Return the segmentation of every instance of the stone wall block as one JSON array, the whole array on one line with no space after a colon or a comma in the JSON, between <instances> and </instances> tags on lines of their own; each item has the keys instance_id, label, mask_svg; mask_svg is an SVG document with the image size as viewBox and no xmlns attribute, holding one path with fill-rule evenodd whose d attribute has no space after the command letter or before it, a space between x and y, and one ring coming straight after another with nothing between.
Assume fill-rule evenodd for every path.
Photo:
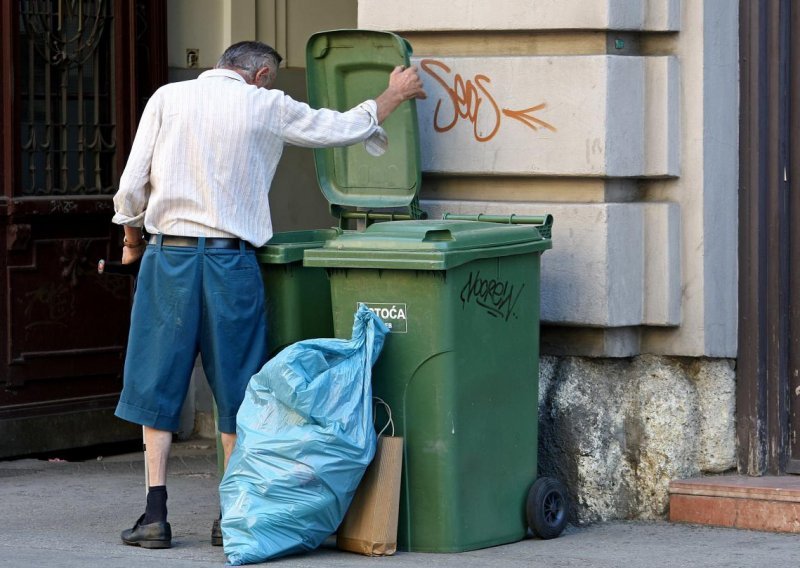
<instances>
[{"instance_id":1,"label":"stone wall block","mask_svg":"<svg viewBox=\"0 0 800 568\"><path fill-rule=\"evenodd\" d=\"M680 123L680 69L678 57L673 56L653 56L643 58L645 63L645 106L646 110L645 127L645 176L650 177L667 176L674 177L680 175L680 138L681 134Z\"/></svg>"},{"instance_id":2,"label":"stone wall block","mask_svg":"<svg viewBox=\"0 0 800 568\"><path fill-rule=\"evenodd\" d=\"M556 30L560 29L674 31L680 28L680 0L562 0L495 0L491 2L480 0L468 0L453 2L441 2L437 0L358 0L358 17L359 27L377 29L414 31L495 30Z\"/></svg>"},{"instance_id":3,"label":"stone wall block","mask_svg":"<svg viewBox=\"0 0 800 568\"><path fill-rule=\"evenodd\" d=\"M682 300L681 279L681 226L680 205L676 203L658 202L644 203L645 272L644 276L645 282L643 324L654 326L676 326L681 324L681 304Z\"/></svg>"},{"instance_id":4,"label":"stone wall block","mask_svg":"<svg viewBox=\"0 0 800 568\"><path fill-rule=\"evenodd\" d=\"M641 57L593 55L586 56L438 57L415 58L413 62L418 66L428 97L417 102L423 171L434 173L512 175L632 176L645 174L644 143L644 63Z\"/></svg>"},{"instance_id":5,"label":"stone wall block","mask_svg":"<svg viewBox=\"0 0 800 568\"><path fill-rule=\"evenodd\" d=\"M546 324L601 327L618 329L628 326L653 325L677 325L680 321L681 290L680 275L680 209L675 203L501 203L486 201L446 201L424 200L421 205L431 218L440 218L444 213L473 214L477 213L535 215L549 213L554 216L553 235L553 248L543 253L541 275L541 321ZM622 348L631 343L613 340L591 356L625 356L638 354Z\"/></svg>"},{"instance_id":6,"label":"stone wall block","mask_svg":"<svg viewBox=\"0 0 800 568\"><path fill-rule=\"evenodd\" d=\"M545 405L549 391L556 375L560 361L557 357L545 355L541 355L539 361L539 377L538 400L539 413L544 412Z\"/></svg>"},{"instance_id":7,"label":"stone wall block","mask_svg":"<svg viewBox=\"0 0 800 568\"><path fill-rule=\"evenodd\" d=\"M639 443L635 451L629 454L632 476L630 482L637 490L637 518L652 519L662 518L667 512L669 496L668 485L671 480L685 478L699 473L697 454L700 428L699 397L697 392L681 366L659 357L644 356L637 359L628 371L634 379L637 387L631 390L627 412L629 422L639 428Z\"/></svg>"},{"instance_id":8,"label":"stone wall block","mask_svg":"<svg viewBox=\"0 0 800 568\"><path fill-rule=\"evenodd\" d=\"M681 0L644 0L645 6L645 17L643 30L660 31L679 31L681 28Z\"/></svg>"},{"instance_id":9,"label":"stone wall block","mask_svg":"<svg viewBox=\"0 0 800 568\"><path fill-rule=\"evenodd\" d=\"M417 101L423 171L433 173L486 175L616 177L660 177L677 175L679 154L678 81L677 60L673 57L649 57L602 55L580 56L532 56L434 57L414 58L428 95L427 99Z\"/></svg>"},{"instance_id":10,"label":"stone wall block","mask_svg":"<svg viewBox=\"0 0 800 568\"><path fill-rule=\"evenodd\" d=\"M625 363L608 361L598 363L576 358L565 358L558 368L557 375L547 392L540 420L539 464L540 474L558 478L569 487L572 504L573 522L597 521L633 514L633 504L626 480L629 467L625 458L624 445L624 406L618 403L625 398L626 383L623 371Z\"/></svg>"},{"instance_id":11,"label":"stone wall block","mask_svg":"<svg viewBox=\"0 0 800 568\"><path fill-rule=\"evenodd\" d=\"M695 381L699 399L699 432L698 465L702 471L710 473L722 473L737 467L735 421L735 394L736 382L735 371L731 362L727 360L710 360L700 359L692 364L689 371Z\"/></svg>"},{"instance_id":12,"label":"stone wall block","mask_svg":"<svg viewBox=\"0 0 800 568\"><path fill-rule=\"evenodd\" d=\"M655 356L641 356L625 360L547 357L541 370L544 377L540 394L539 459L540 474L556 477L568 486L573 506L573 522L581 523L623 518L658 519L666 516L668 505L668 485L671 480L696 476L702 472L723 471L735 464L735 448L730 416L724 417L732 408L734 373L730 362L725 360L700 360L687 364L684 360Z\"/></svg>"}]
</instances>

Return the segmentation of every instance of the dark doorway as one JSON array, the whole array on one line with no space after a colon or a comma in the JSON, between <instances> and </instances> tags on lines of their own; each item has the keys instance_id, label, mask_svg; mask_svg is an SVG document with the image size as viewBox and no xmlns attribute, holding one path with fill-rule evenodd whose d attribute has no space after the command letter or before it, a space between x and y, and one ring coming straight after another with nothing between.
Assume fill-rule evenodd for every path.
<instances>
[{"instance_id":1,"label":"dark doorway","mask_svg":"<svg viewBox=\"0 0 800 568\"><path fill-rule=\"evenodd\" d=\"M800 473L800 277L800 7L791 0L740 0L741 111L740 128L740 220L739 258L740 270L737 418L740 471L750 475Z\"/></svg>"},{"instance_id":2,"label":"dark doorway","mask_svg":"<svg viewBox=\"0 0 800 568\"><path fill-rule=\"evenodd\" d=\"M0 199L0 326L0 457L4 457L113 442L139 436L139 429L112 417L121 386L122 359L126 343L132 284L126 279L97 276L97 260L118 257L122 233L109 222L113 213L112 198L135 131L136 121L148 97L166 78L166 25L164 0L22 0L2 3L0 18L0 69L3 79L0 94L0 178L3 184Z\"/></svg>"}]
</instances>

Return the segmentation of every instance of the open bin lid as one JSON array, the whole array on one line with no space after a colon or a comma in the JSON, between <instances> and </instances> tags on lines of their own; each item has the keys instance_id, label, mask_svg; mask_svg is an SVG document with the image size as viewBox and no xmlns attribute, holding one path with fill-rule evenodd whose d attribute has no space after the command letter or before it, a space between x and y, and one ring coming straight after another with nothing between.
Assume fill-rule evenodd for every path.
<instances>
[{"instance_id":1,"label":"open bin lid","mask_svg":"<svg viewBox=\"0 0 800 568\"><path fill-rule=\"evenodd\" d=\"M333 268L363 268L429 270L446 270L479 259L542 252L552 247L552 241L542 236L536 227L529 225L506 225L488 222L455 220L429 221L414 220L373 224L362 232L347 232L327 242L323 247L307 250L304 255L303 265Z\"/></svg>"},{"instance_id":2,"label":"open bin lid","mask_svg":"<svg viewBox=\"0 0 800 568\"><path fill-rule=\"evenodd\" d=\"M419 145L419 132L415 100L402 103L382 125L388 134L389 147L386 153L379 157L368 155L362 143L347 147L315 149L314 153L318 182L323 193L332 206L344 206L366 208L394 208L414 206L421 181ZM366 30L336 30L313 34L307 44L306 55L307 63L306 68L309 105L316 108L327 107L344 112L368 99L374 99L386 88L391 71L398 65L409 65L411 47L404 39L392 33Z\"/></svg>"}]
</instances>

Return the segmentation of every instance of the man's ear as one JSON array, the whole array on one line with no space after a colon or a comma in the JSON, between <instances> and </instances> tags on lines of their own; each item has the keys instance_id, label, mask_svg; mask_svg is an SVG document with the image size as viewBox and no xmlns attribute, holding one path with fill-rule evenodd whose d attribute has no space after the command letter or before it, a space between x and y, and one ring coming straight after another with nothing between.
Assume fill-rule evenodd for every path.
<instances>
[{"instance_id":1,"label":"man's ear","mask_svg":"<svg viewBox=\"0 0 800 568\"><path fill-rule=\"evenodd\" d=\"M268 84L271 73L271 69L268 67L262 67L257 70L254 75L254 84L259 86L265 83L265 80Z\"/></svg>"},{"instance_id":2,"label":"man's ear","mask_svg":"<svg viewBox=\"0 0 800 568\"><path fill-rule=\"evenodd\" d=\"M277 67L270 66L266 68L266 76L268 88L272 88L276 82L278 71Z\"/></svg>"}]
</instances>

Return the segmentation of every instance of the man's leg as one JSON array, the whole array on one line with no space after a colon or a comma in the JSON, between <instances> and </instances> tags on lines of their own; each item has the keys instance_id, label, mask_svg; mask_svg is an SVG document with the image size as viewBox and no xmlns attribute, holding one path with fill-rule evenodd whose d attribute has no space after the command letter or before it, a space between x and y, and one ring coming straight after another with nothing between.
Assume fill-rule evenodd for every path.
<instances>
[{"instance_id":1,"label":"man's leg","mask_svg":"<svg viewBox=\"0 0 800 568\"><path fill-rule=\"evenodd\" d=\"M204 284L204 328L201 334L201 349L203 365L218 409L218 424L223 452L224 467L227 468L236 442L236 414L244 396L249 379L262 367L266 360L266 321L263 285L259 265L254 252L241 250L207 254L203 272ZM221 546L223 542L219 518L213 522L211 537L213 545Z\"/></svg>"},{"instance_id":2,"label":"man's leg","mask_svg":"<svg viewBox=\"0 0 800 568\"><path fill-rule=\"evenodd\" d=\"M172 439L172 432L160 430L144 426L144 436L147 460L148 490L145 513L141 525L149 525L155 523L166 524L167 514L167 490L166 486L167 468Z\"/></svg>"},{"instance_id":3,"label":"man's leg","mask_svg":"<svg viewBox=\"0 0 800 568\"><path fill-rule=\"evenodd\" d=\"M231 454L236 442L237 436L235 433L225 433L220 433L222 446L223 446L224 462L224 469L227 469L227 467Z\"/></svg>"},{"instance_id":4,"label":"man's leg","mask_svg":"<svg viewBox=\"0 0 800 568\"><path fill-rule=\"evenodd\" d=\"M169 432L148 427L144 427L144 436L148 466L148 487L166 486L167 466L173 434Z\"/></svg>"},{"instance_id":5,"label":"man's leg","mask_svg":"<svg viewBox=\"0 0 800 568\"><path fill-rule=\"evenodd\" d=\"M166 482L167 466L172 440L172 432L160 430L145 426L144 431L149 489L145 512L137 521L133 528L122 532L121 538L126 544L137 545L147 548L169 548L171 544L171 526L166 522L167 514L166 503L167 499Z\"/></svg>"},{"instance_id":6,"label":"man's leg","mask_svg":"<svg viewBox=\"0 0 800 568\"><path fill-rule=\"evenodd\" d=\"M142 524L166 522L167 514L167 491L166 486L167 466L172 440L172 432L160 430L149 427L144 427L144 436L148 470L148 491L145 515Z\"/></svg>"},{"instance_id":7,"label":"man's leg","mask_svg":"<svg viewBox=\"0 0 800 568\"><path fill-rule=\"evenodd\" d=\"M232 452L236 442L237 436L235 433L230 433L220 432L220 437L223 450L223 470L227 469L228 463ZM212 525L211 538L212 545L217 546L223 546L223 540L220 523L221 517L221 511L219 518L215 520Z\"/></svg>"},{"instance_id":8,"label":"man's leg","mask_svg":"<svg viewBox=\"0 0 800 568\"><path fill-rule=\"evenodd\" d=\"M200 293L200 257L194 248L167 249L157 245L149 245L142 260L131 318L131 326L125 363L124 386L115 415L144 426L149 488L145 512L132 527L122 532L123 543L152 548L168 548L171 543L171 528L167 521L166 492L167 463L171 447L172 431L178 427L181 407L186 395L196 355L201 310Z\"/></svg>"}]
</instances>

